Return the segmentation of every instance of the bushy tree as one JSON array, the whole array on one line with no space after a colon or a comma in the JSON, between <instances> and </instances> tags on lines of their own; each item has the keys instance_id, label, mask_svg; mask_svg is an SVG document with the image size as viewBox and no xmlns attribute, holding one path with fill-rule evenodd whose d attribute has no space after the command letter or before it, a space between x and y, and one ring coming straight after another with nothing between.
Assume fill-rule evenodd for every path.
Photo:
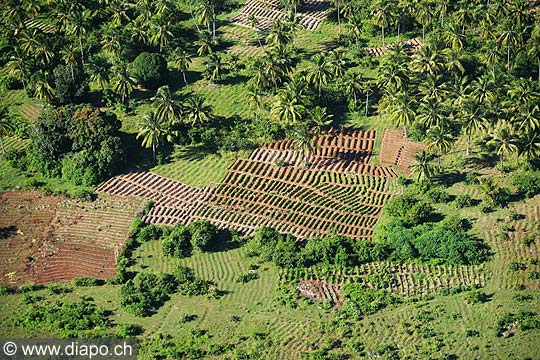
<instances>
[{"instance_id":1,"label":"bushy tree","mask_svg":"<svg viewBox=\"0 0 540 360\"><path fill-rule=\"evenodd\" d=\"M167 63L163 56L157 53L153 53L141 52L135 59L132 64L132 74L138 81L142 85L147 88L155 89L162 85L165 82L167 73Z\"/></svg>"},{"instance_id":2,"label":"bushy tree","mask_svg":"<svg viewBox=\"0 0 540 360\"><path fill-rule=\"evenodd\" d=\"M61 104L70 104L79 102L89 87L87 83L86 75L81 66L73 66L60 64L53 70L54 77L56 100Z\"/></svg>"},{"instance_id":3,"label":"bushy tree","mask_svg":"<svg viewBox=\"0 0 540 360\"><path fill-rule=\"evenodd\" d=\"M196 221L189 224L188 228L191 234L191 243L193 247L202 251L208 251L215 243L217 239L218 231L217 227L211 223L207 221Z\"/></svg>"},{"instance_id":4,"label":"bushy tree","mask_svg":"<svg viewBox=\"0 0 540 360\"><path fill-rule=\"evenodd\" d=\"M187 257L191 255L192 246L191 243L191 234L187 228L182 225L177 225L171 232L162 242L162 251L165 256L180 258Z\"/></svg>"}]
</instances>

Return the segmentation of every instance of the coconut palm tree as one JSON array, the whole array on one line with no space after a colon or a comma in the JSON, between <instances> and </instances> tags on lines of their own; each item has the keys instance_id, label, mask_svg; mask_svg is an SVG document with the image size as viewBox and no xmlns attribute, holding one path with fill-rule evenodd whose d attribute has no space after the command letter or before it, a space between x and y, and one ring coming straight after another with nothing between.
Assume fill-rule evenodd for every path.
<instances>
[{"instance_id":1,"label":"coconut palm tree","mask_svg":"<svg viewBox=\"0 0 540 360\"><path fill-rule=\"evenodd\" d=\"M259 116L259 111L262 104L262 98L259 87L258 87L252 83L249 84L247 95L247 100L250 107L250 108L254 108L254 112L256 120Z\"/></svg>"},{"instance_id":2,"label":"coconut palm tree","mask_svg":"<svg viewBox=\"0 0 540 360\"><path fill-rule=\"evenodd\" d=\"M88 11L75 11L70 14L68 21L67 34L77 36L79 43L79 48L81 55L81 60L84 64L84 54L82 40L83 36L87 33L87 24L90 14Z\"/></svg>"},{"instance_id":3,"label":"coconut palm tree","mask_svg":"<svg viewBox=\"0 0 540 360\"><path fill-rule=\"evenodd\" d=\"M173 134L168 125L165 121L161 120L152 112L143 117L143 122L139 130L136 139L142 138L142 146L146 148L152 148L154 162L156 159L156 148L166 141L173 141Z\"/></svg>"},{"instance_id":4,"label":"coconut palm tree","mask_svg":"<svg viewBox=\"0 0 540 360\"><path fill-rule=\"evenodd\" d=\"M274 20L266 38L266 43L271 44L276 47L280 48L284 47L292 42L292 35L287 25L283 22L279 20Z\"/></svg>"},{"instance_id":5,"label":"coconut palm tree","mask_svg":"<svg viewBox=\"0 0 540 360\"><path fill-rule=\"evenodd\" d=\"M444 120L444 115L443 110L439 101L433 98L429 98L424 101L422 101L418 109L418 114L417 119L427 127L430 128L436 126L441 126Z\"/></svg>"},{"instance_id":6,"label":"coconut palm tree","mask_svg":"<svg viewBox=\"0 0 540 360\"><path fill-rule=\"evenodd\" d=\"M427 133L428 145L428 150L435 149L437 152L437 158L439 170L441 167L440 159L442 154L447 152L450 149L453 139L449 131L441 126L434 126L429 129Z\"/></svg>"},{"instance_id":7,"label":"coconut palm tree","mask_svg":"<svg viewBox=\"0 0 540 360\"><path fill-rule=\"evenodd\" d=\"M357 108L357 99L358 95L361 91L361 86L364 80L360 74L352 72L348 72L345 76L343 82L344 90L347 95L353 99L354 110Z\"/></svg>"},{"instance_id":8,"label":"coconut palm tree","mask_svg":"<svg viewBox=\"0 0 540 360\"><path fill-rule=\"evenodd\" d=\"M318 146L315 140L315 135L312 128L311 128L306 124L303 123L292 129L295 135L292 142L292 147L295 151L299 151L303 160L304 166L308 165L308 160L311 155L317 150Z\"/></svg>"},{"instance_id":9,"label":"coconut palm tree","mask_svg":"<svg viewBox=\"0 0 540 360\"><path fill-rule=\"evenodd\" d=\"M331 124L333 120L332 119L333 115L327 113L327 109L328 108L324 107L317 106L312 109L308 111L308 120L313 126L312 133L315 135L320 135L321 131L322 131L323 127L327 126Z\"/></svg>"},{"instance_id":10,"label":"coconut palm tree","mask_svg":"<svg viewBox=\"0 0 540 360\"><path fill-rule=\"evenodd\" d=\"M393 123L397 126L401 126L403 127L405 138L407 135L407 127L412 124L416 116L415 111L416 107L416 103L413 97L404 92L401 92L396 95L395 101L391 107L390 112L390 118Z\"/></svg>"},{"instance_id":11,"label":"coconut palm tree","mask_svg":"<svg viewBox=\"0 0 540 360\"><path fill-rule=\"evenodd\" d=\"M5 149L3 141L3 137L9 135L14 131L14 127L9 116L7 109L5 106L1 106L0 109L0 145L3 153L5 154Z\"/></svg>"},{"instance_id":12,"label":"coconut palm tree","mask_svg":"<svg viewBox=\"0 0 540 360\"><path fill-rule=\"evenodd\" d=\"M85 65L86 71L89 77L90 82L94 83L101 87L103 91L105 87L109 83L110 77L109 78L111 64L104 58L97 55L90 58L89 60Z\"/></svg>"},{"instance_id":13,"label":"coconut palm tree","mask_svg":"<svg viewBox=\"0 0 540 360\"><path fill-rule=\"evenodd\" d=\"M295 94L293 94L289 91L283 89L278 92L278 94L271 108L271 114L273 118L277 121L285 123L298 123L302 118L304 110L304 106L296 99Z\"/></svg>"},{"instance_id":14,"label":"coconut palm tree","mask_svg":"<svg viewBox=\"0 0 540 360\"><path fill-rule=\"evenodd\" d=\"M507 46L507 72L510 73L510 58L511 48L518 45L520 40L520 36L515 27L513 23L507 20L503 22L503 24L501 27L501 31L497 39L501 45Z\"/></svg>"},{"instance_id":15,"label":"coconut palm tree","mask_svg":"<svg viewBox=\"0 0 540 360\"><path fill-rule=\"evenodd\" d=\"M307 70L306 79L307 81L318 89L318 95L320 99L323 86L327 85L328 79L331 75L331 69L330 64L326 56L321 53L318 53L312 57L311 61Z\"/></svg>"},{"instance_id":16,"label":"coconut palm tree","mask_svg":"<svg viewBox=\"0 0 540 360\"><path fill-rule=\"evenodd\" d=\"M71 74L73 81L74 79L74 66L77 65L77 61L78 63L76 48L71 44L70 44L66 46L61 50L61 55L62 59L65 63L65 64L70 66Z\"/></svg>"},{"instance_id":17,"label":"coconut palm tree","mask_svg":"<svg viewBox=\"0 0 540 360\"><path fill-rule=\"evenodd\" d=\"M540 25L536 23L531 32L531 37L528 42L527 44L528 52L527 50L528 55L532 56L532 57L536 58L538 66L538 82L540 85Z\"/></svg>"},{"instance_id":18,"label":"coconut palm tree","mask_svg":"<svg viewBox=\"0 0 540 360\"><path fill-rule=\"evenodd\" d=\"M204 73L206 78L211 81L214 82L221 80L225 72L225 66L220 55L216 53L212 53L208 57L207 56L203 62L206 68Z\"/></svg>"},{"instance_id":19,"label":"coconut palm tree","mask_svg":"<svg viewBox=\"0 0 540 360\"><path fill-rule=\"evenodd\" d=\"M154 23L153 21L150 28L152 33L150 36L150 43L155 46L159 46L159 52L162 53L163 51L169 44L174 38L172 31L171 31L173 26L172 23L160 17L158 17Z\"/></svg>"},{"instance_id":20,"label":"coconut palm tree","mask_svg":"<svg viewBox=\"0 0 540 360\"><path fill-rule=\"evenodd\" d=\"M525 131L523 131L517 141L518 151L518 156L522 156L529 162L536 159L540 156L540 132L528 129Z\"/></svg>"},{"instance_id":21,"label":"coconut palm tree","mask_svg":"<svg viewBox=\"0 0 540 360\"><path fill-rule=\"evenodd\" d=\"M196 95L194 95L189 97L184 105L184 117L194 125L198 124L202 124L211 120L213 116L211 106L207 105L203 97Z\"/></svg>"},{"instance_id":22,"label":"coconut palm tree","mask_svg":"<svg viewBox=\"0 0 540 360\"><path fill-rule=\"evenodd\" d=\"M459 116L461 121L462 128L466 135L467 139L466 155L469 156L470 152L471 144L471 139L472 135L481 129L485 129L485 121L481 115L480 105L473 100L469 100L464 102L462 109Z\"/></svg>"},{"instance_id":23,"label":"coconut palm tree","mask_svg":"<svg viewBox=\"0 0 540 360\"><path fill-rule=\"evenodd\" d=\"M433 168L431 164L432 158L433 160L433 155L429 153L424 150L420 152L415 154L415 159L414 163L410 166L412 173L416 175L416 182L423 182L430 179L433 174Z\"/></svg>"},{"instance_id":24,"label":"coconut palm tree","mask_svg":"<svg viewBox=\"0 0 540 360\"><path fill-rule=\"evenodd\" d=\"M415 19L422 27L422 42L425 43L425 28L431 23L433 16L433 12L431 8L430 3L426 1L420 1L416 3L417 8L414 15Z\"/></svg>"},{"instance_id":25,"label":"coconut palm tree","mask_svg":"<svg viewBox=\"0 0 540 360\"><path fill-rule=\"evenodd\" d=\"M362 32L362 18L356 14L352 14L352 15L349 19L347 26L350 33L354 38L355 40L355 47L358 48L359 46L359 42Z\"/></svg>"},{"instance_id":26,"label":"coconut palm tree","mask_svg":"<svg viewBox=\"0 0 540 360\"><path fill-rule=\"evenodd\" d=\"M37 72L37 79L35 83L34 96L38 99L50 103L54 98L54 90L48 80L47 73L41 72Z\"/></svg>"},{"instance_id":27,"label":"coconut palm tree","mask_svg":"<svg viewBox=\"0 0 540 360\"><path fill-rule=\"evenodd\" d=\"M375 9L372 13L373 21L376 25L381 27L382 45L385 46L385 28L388 27L392 20L391 5L383 1L379 2L381 3L375 5Z\"/></svg>"},{"instance_id":28,"label":"coconut palm tree","mask_svg":"<svg viewBox=\"0 0 540 360\"><path fill-rule=\"evenodd\" d=\"M5 65L5 69L7 70L8 74L14 77L22 82L24 90L26 89L26 85L28 77L29 65L26 58L24 54L20 53L17 47L14 51L15 55L11 56L9 61Z\"/></svg>"},{"instance_id":29,"label":"coconut palm tree","mask_svg":"<svg viewBox=\"0 0 540 360\"><path fill-rule=\"evenodd\" d=\"M505 156L517 150L517 140L515 136L514 130L511 125L511 124L506 121L500 121L499 123L490 135L490 140L486 143L489 145L494 145L497 150L497 156L498 154L502 165Z\"/></svg>"},{"instance_id":30,"label":"coconut palm tree","mask_svg":"<svg viewBox=\"0 0 540 360\"><path fill-rule=\"evenodd\" d=\"M182 74L185 85L187 85L186 72L189 68L192 61L191 56L184 50L178 47L171 53L171 62Z\"/></svg>"},{"instance_id":31,"label":"coconut palm tree","mask_svg":"<svg viewBox=\"0 0 540 360\"><path fill-rule=\"evenodd\" d=\"M328 58L329 64L332 70L332 74L334 79L341 79L343 76L347 66L347 62L344 56L343 51L335 49L337 50L332 50L329 54Z\"/></svg>"},{"instance_id":32,"label":"coconut palm tree","mask_svg":"<svg viewBox=\"0 0 540 360\"><path fill-rule=\"evenodd\" d=\"M212 41L212 37L211 33L206 31L204 31L197 33L199 34L199 38L197 42L198 47L197 54L200 56L206 56L212 53L213 52L213 48L214 42Z\"/></svg>"},{"instance_id":33,"label":"coconut palm tree","mask_svg":"<svg viewBox=\"0 0 540 360\"><path fill-rule=\"evenodd\" d=\"M422 73L427 73L433 75L435 75L441 72L445 65L445 63L441 53L428 43L429 44L423 44L417 52L412 56L411 69L417 72Z\"/></svg>"},{"instance_id":34,"label":"coconut palm tree","mask_svg":"<svg viewBox=\"0 0 540 360\"><path fill-rule=\"evenodd\" d=\"M164 122L170 125L176 122L180 119L182 112L182 107L179 101L175 99L168 85L166 85L159 88L158 89L155 96L152 98L156 110L155 115L159 120Z\"/></svg>"},{"instance_id":35,"label":"coconut palm tree","mask_svg":"<svg viewBox=\"0 0 540 360\"><path fill-rule=\"evenodd\" d=\"M126 63L120 62L113 67L113 91L121 96L122 103L127 104L127 103L136 83L136 79L129 74Z\"/></svg>"}]
</instances>

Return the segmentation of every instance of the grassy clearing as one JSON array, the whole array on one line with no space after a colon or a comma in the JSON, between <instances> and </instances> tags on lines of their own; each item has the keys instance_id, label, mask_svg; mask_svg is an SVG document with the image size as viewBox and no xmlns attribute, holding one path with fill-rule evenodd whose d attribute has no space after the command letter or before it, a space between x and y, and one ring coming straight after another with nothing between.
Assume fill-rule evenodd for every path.
<instances>
[{"instance_id":1,"label":"grassy clearing","mask_svg":"<svg viewBox=\"0 0 540 360\"><path fill-rule=\"evenodd\" d=\"M151 169L152 172L189 185L199 187L204 187L210 182L220 182L229 167L237 157L246 157L247 153L206 153L191 147L177 147L171 156L172 159L170 163L157 166Z\"/></svg>"}]
</instances>

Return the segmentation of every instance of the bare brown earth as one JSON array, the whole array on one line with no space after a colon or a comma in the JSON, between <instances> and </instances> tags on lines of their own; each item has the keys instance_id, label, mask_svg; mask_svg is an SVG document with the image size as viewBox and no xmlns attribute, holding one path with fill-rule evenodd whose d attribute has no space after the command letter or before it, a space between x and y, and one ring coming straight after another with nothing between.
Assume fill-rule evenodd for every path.
<instances>
[{"instance_id":1,"label":"bare brown earth","mask_svg":"<svg viewBox=\"0 0 540 360\"><path fill-rule=\"evenodd\" d=\"M115 276L115 268L116 256L129 236L129 228L132 221L142 209L143 204L141 200L104 195L100 195L94 202L84 202L63 197L46 195L38 191L8 191L0 195L0 284L21 284L26 282L45 283L68 281L75 277L91 277L101 279L108 279Z\"/></svg>"},{"instance_id":2,"label":"bare brown earth","mask_svg":"<svg viewBox=\"0 0 540 360\"><path fill-rule=\"evenodd\" d=\"M397 166L398 170L410 176L411 172L410 168L415 160L415 154L428 148L424 144L413 142L404 137L403 131L399 129L385 129L381 144L380 159L381 164L389 164Z\"/></svg>"}]
</instances>

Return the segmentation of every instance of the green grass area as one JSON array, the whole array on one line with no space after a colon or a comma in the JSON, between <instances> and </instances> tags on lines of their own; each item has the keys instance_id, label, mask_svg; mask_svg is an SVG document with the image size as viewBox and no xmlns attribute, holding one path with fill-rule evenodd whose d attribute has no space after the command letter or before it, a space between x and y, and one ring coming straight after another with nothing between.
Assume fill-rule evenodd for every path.
<instances>
[{"instance_id":1,"label":"green grass area","mask_svg":"<svg viewBox=\"0 0 540 360\"><path fill-rule=\"evenodd\" d=\"M198 187L204 187L210 182L219 183L234 160L239 157L247 157L248 153L207 153L192 147L177 147L171 156L171 162L166 164L157 166L151 169L152 172L177 181L190 185Z\"/></svg>"}]
</instances>

